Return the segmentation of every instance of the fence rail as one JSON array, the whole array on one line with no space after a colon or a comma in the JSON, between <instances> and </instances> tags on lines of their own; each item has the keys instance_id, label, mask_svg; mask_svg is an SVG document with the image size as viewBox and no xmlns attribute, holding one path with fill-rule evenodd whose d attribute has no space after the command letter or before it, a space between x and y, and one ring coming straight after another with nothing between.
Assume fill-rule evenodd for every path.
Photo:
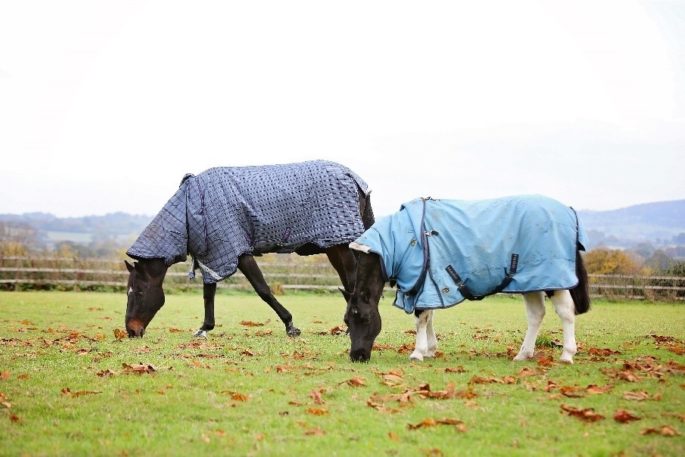
<instances>
[{"instance_id":1,"label":"fence rail","mask_svg":"<svg viewBox=\"0 0 685 457\"><path fill-rule=\"evenodd\" d=\"M82 290L95 290L103 288L125 289L128 273L123 262L118 260L55 258L0 257L0 290L47 289ZM266 279L274 290L336 290L340 284L339 278L324 256L299 257L295 255L273 255L263 256L259 263ZM685 277L620 275L598 275L590 275L590 292L595 297L685 301ZM165 281L165 286L183 290L201 287L202 280L189 281L187 275L189 263L180 263L170 268ZM248 280L240 272L219 283L219 287L233 289L251 289Z\"/></svg>"}]
</instances>

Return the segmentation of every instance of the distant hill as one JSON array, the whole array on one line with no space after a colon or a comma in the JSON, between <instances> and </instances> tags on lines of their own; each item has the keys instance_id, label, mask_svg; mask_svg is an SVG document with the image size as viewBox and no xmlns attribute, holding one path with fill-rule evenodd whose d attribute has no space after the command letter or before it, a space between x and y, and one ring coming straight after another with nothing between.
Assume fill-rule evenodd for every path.
<instances>
[{"instance_id":1,"label":"distant hill","mask_svg":"<svg viewBox=\"0 0 685 457\"><path fill-rule=\"evenodd\" d=\"M685 200L648 203L607 211L579 211L579 216L590 238L590 249L600 246L628 248L632 248L641 243L650 243L656 248L664 246L685 246ZM70 241L74 243L86 243L107 238L122 244L132 241L147 225L153 216L137 215L119 212L98 216L60 218L48 213L0 214L0 223L14 228L5 233L15 233L20 230L30 229L40 243L49 246L62 241Z\"/></svg>"},{"instance_id":2,"label":"distant hill","mask_svg":"<svg viewBox=\"0 0 685 457\"><path fill-rule=\"evenodd\" d=\"M6 225L28 227L35 229L36 237L42 244L49 245L62 241L69 241L77 243L88 243L94 240L106 238L122 241L134 237L142 231L151 220L152 216L134 215L120 212L97 216L92 216L60 218L48 213L27 213L19 215L13 214L0 214L0 222Z\"/></svg>"},{"instance_id":3,"label":"distant hill","mask_svg":"<svg viewBox=\"0 0 685 457\"><path fill-rule=\"evenodd\" d=\"M642 242L647 242L659 245L685 244L685 200L648 203L607 211L579 211L579 216L588 232L594 232L595 238L599 235L620 246L627 246ZM600 240L593 240L591 235L591 244L596 246Z\"/></svg>"}]
</instances>

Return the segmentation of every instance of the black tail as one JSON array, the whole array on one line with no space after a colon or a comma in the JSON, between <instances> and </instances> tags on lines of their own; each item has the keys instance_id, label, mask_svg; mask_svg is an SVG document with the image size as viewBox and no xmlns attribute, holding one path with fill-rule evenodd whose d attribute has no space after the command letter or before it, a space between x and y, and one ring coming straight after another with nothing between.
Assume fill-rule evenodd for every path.
<instances>
[{"instance_id":1,"label":"black tail","mask_svg":"<svg viewBox=\"0 0 685 457\"><path fill-rule=\"evenodd\" d=\"M362 217L362 221L365 229L369 228L375 223L375 218L371 204L370 192L366 194L360 189L358 189L359 197L360 209L360 213Z\"/></svg>"},{"instance_id":2,"label":"black tail","mask_svg":"<svg viewBox=\"0 0 685 457\"><path fill-rule=\"evenodd\" d=\"M573 288L570 291L575 307L575 314L582 314L587 312L590 308L589 282L587 272L579 249L576 254L576 273L578 280L578 284Z\"/></svg>"}]
</instances>

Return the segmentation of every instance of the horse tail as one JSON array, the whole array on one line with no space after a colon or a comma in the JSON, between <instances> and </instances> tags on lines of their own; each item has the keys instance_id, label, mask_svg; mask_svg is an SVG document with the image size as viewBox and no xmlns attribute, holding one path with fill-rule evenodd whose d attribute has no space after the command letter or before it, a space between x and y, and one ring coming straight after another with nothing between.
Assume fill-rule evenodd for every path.
<instances>
[{"instance_id":1,"label":"horse tail","mask_svg":"<svg viewBox=\"0 0 685 457\"><path fill-rule=\"evenodd\" d=\"M589 284L587 272L579 249L576 250L576 274L578 279L578 283L574 288L570 289L570 293L574 302L575 308L575 314L582 314L587 312L590 308L590 303Z\"/></svg>"},{"instance_id":2,"label":"horse tail","mask_svg":"<svg viewBox=\"0 0 685 457\"><path fill-rule=\"evenodd\" d=\"M362 220L365 230L370 228L375 222L375 218L371 203L370 193L365 193L359 189L360 211L362 218Z\"/></svg>"}]
</instances>

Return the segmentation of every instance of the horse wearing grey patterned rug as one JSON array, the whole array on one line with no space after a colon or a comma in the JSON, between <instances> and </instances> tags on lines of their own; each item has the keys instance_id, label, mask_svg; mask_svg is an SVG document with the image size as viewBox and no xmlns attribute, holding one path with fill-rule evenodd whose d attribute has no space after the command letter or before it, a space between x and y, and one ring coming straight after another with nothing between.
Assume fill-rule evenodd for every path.
<instances>
[{"instance_id":1,"label":"horse wearing grey patterned rug","mask_svg":"<svg viewBox=\"0 0 685 457\"><path fill-rule=\"evenodd\" d=\"M126 253L136 261L133 265L125 261L129 274L127 308L125 322L129 337L142 336L151 320L164 303L163 281L168 267L191 256L193 260L192 277L196 268L202 272L205 318L196 336L206 336L214 327L214 300L217 283L240 270L263 300L272 307L284 324L288 335L295 336L301 332L293 323L291 314L273 295L253 257L272 252L306 255L325 253L338 274L345 290L354 290L355 258L347 246L374 223L368 186L358 175L342 165L327 161L310 161L301 163L279 165L212 168L196 176L186 175L175 193L129 249Z\"/></svg>"},{"instance_id":2,"label":"horse wearing grey patterned rug","mask_svg":"<svg viewBox=\"0 0 685 457\"><path fill-rule=\"evenodd\" d=\"M539 196L519 196L491 200L471 201L420 199L402 205L400 211L380 220L349 246L358 251L357 276L353 293L347 295L348 306L345 318L348 325L352 345L349 357L356 361L369 361L373 343L381 328L378 304L385 282L398 286L394 305L417 316L417 336L415 349L410 358L417 360L433 356L438 345L432 325L433 311L453 306L465 300L478 300L495 293L522 293L527 307L528 330L516 360L531 359L541 320L545 313L544 296L546 292L562 321L564 342L561 360L570 363L576 351L574 315L586 312L590 305L587 277L580 252L586 244L585 234L574 210L554 200Z\"/></svg>"}]
</instances>

